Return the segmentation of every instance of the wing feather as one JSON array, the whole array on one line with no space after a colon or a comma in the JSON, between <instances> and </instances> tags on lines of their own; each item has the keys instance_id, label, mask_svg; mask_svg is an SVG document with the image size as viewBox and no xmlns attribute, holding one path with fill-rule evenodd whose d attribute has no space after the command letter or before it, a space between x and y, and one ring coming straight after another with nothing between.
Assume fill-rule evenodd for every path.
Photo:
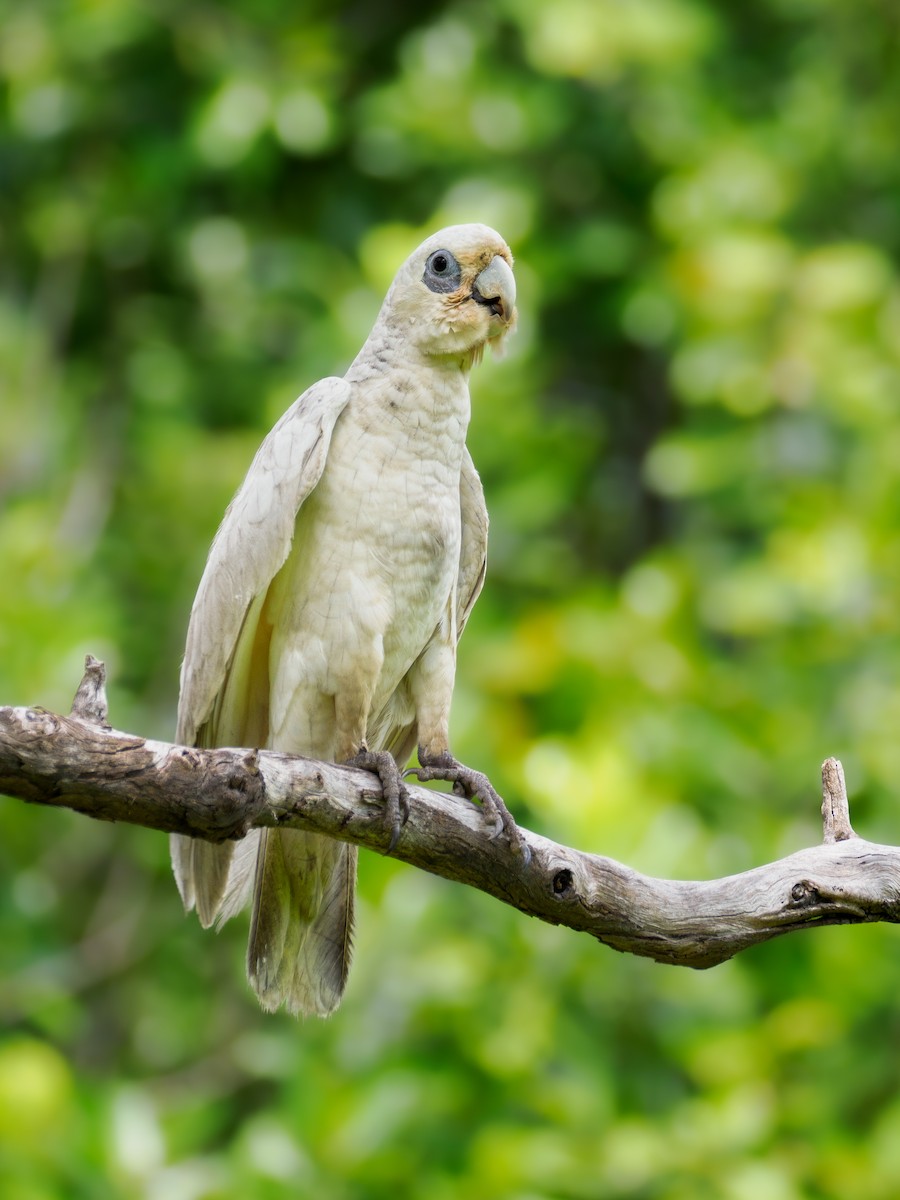
<instances>
[{"instance_id":1,"label":"wing feather","mask_svg":"<svg viewBox=\"0 0 900 1200\"><path fill-rule=\"evenodd\" d=\"M349 399L351 387L344 379L326 378L307 390L285 413L261 445L216 534L191 612L182 672L176 737L183 745L263 745L267 739L268 674L267 667L269 629L264 613L267 588L290 553L297 513L322 476L334 425ZM175 835L170 840L173 870L186 910L196 907L202 923L210 926L222 905L234 853L234 843L214 845ZM241 890L232 883L231 896Z\"/></svg>"},{"instance_id":2,"label":"wing feather","mask_svg":"<svg viewBox=\"0 0 900 1200\"><path fill-rule=\"evenodd\" d=\"M485 580L489 521L482 484L467 447L464 450L460 481L460 496L462 527L462 537L457 590L457 640L460 637L481 591Z\"/></svg>"},{"instance_id":3,"label":"wing feather","mask_svg":"<svg viewBox=\"0 0 900 1200\"><path fill-rule=\"evenodd\" d=\"M191 612L181 677L177 737L182 744L194 745L199 728L208 720L224 684L249 606L267 587L289 555L297 512L321 477L336 420L349 400L351 386L345 380L331 376L310 387L284 414L261 445L242 484L228 508L214 540Z\"/></svg>"}]
</instances>

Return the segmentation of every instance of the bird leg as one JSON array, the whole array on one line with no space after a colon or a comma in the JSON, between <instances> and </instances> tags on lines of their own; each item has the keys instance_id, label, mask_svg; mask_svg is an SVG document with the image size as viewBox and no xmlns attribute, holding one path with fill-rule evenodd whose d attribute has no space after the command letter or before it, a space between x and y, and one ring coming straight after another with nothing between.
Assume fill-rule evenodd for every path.
<instances>
[{"instance_id":1,"label":"bird leg","mask_svg":"<svg viewBox=\"0 0 900 1200\"><path fill-rule=\"evenodd\" d=\"M381 783L385 806L384 817L384 825L389 834L388 855L392 854L398 842L402 828L409 816L408 793L402 782L402 774L393 756L387 751L371 751L364 744L357 753L346 761L346 765L371 771L377 775Z\"/></svg>"},{"instance_id":2,"label":"bird leg","mask_svg":"<svg viewBox=\"0 0 900 1200\"><path fill-rule=\"evenodd\" d=\"M522 856L524 866L530 861L531 853L506 805L485 774L463 764L453 757L449 750L430 754L419 746L419 766L407 769L403 776L413 775L421 782L438 780L452 783L455 794L464 796L472 801L480 800L485 822L492 826L490 836L492 840L504 832L513 852Z\"/></svg>"}]
</instances>

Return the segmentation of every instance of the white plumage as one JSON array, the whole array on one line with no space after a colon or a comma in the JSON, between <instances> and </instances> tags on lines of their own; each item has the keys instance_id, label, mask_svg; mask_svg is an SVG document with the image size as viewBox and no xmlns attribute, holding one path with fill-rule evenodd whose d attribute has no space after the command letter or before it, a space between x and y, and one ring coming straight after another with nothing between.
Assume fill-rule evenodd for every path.
<instances>
[{"instance_id":1,"label":"white plumage","mask_svg":"<svg viewBox=\"0 0 900 1200\"><path fill-rule=\"evenodd\" d=\"M192 610L182 674L177 736L183 744L269 747L340 763L368 750L386 750L403 767L418 739L421 762L450 761L447 733L457 641L483 581L488 523L481 485L465 445L469 414L468 372L488 341L502 337L515 323L515 290L510 252L500 235L483 225L445 228L421 245L400 269L369 337L344 378L323 379L298 398L263 442L216 535ZM179 836L172 837L173 867L185 907L196 908L205 927L253 902L247 973L264 1007L327 1015L340 1002L349 966L356 873L356 848L315 834L258 829L236 844L215 845Z\"/></svg>"}]
</instances>

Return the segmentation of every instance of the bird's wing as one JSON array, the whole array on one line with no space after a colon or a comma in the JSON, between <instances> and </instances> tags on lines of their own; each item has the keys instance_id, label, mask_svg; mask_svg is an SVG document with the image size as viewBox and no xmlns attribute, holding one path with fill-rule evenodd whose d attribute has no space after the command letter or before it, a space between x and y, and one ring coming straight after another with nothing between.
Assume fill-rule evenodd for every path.
<instances>
[{"instance_id":1,"label":"bird's wing","mask_svg":"<svg viewBox=\"0 0 900 1200\"><path fill-rule=\"evenodd\" d=\"M351 387L345 380L331 376L310 387L286 412L263 441L242 484L228 508L214 540L191 612L182 671L176 737L181 744L194 745L199 730L209 719L228 676L241 630L253 602L262 596L290 553L297 512L321 478L335 422L350 398Z\"/></svg>"},{"instance_id":2,"label":"bird's wing","mask_svg":"<svg viewBox=\"0 0 900 1200\"><path fill-rule=\"evenodd\" d=\"M456 636L458 641L484 584L486 569L487 544L489 523L482 484L467 447L465 446L460 477L460 500L462 535L456 591ZM416 744L416 722L391 722L391 713L395 702L392 696L381 715L371 723L377 731L371 743L388 750L402 767L407 763Z\"/></svg>"},{"instance_id":3,"label":"bird's wing","mask_svg":"<svg viewBox=\"0 0 900 1200\"><path fill-rule=\"evenodd\" d=\"M257 670L256 633L269 584L287 559L291 547L297 513L321 477L335 424L352 391L347 381L331 377L311 386L286 412L260 446L245 479L226 512L212 546L191 613L182 669L176 739L184 745L258 745L266 743L267 708L254 701L253 671ZM186 910L196 907L202 923L207 927L216 917L226 890L235 843L216 844L174 834L170 839L173 870Z\"/></svg>"},{"instance_id":4,"label":"bird's wing","mask_svg":"<svg viewBox=\"0 0 900 1200\"><path fill-rule=\"evenodd\" d=\"M467 447L464 450L460 481L460 496L462 527L462 536L457 591L457 639L459 638L483 586L485 578L488 532L488 516L482 484Z\"/></svg>"}]
</instances>

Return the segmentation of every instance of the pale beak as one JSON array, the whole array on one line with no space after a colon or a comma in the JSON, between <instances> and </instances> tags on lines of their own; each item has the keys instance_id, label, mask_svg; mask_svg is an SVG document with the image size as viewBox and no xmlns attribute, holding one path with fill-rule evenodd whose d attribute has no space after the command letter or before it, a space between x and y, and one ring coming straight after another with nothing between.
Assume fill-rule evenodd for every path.
<instances>
[{"instance_id":1,"label":"pale beak","mask_svg":"<svg viewBox=\"0 0 900 1200\"><path fill-rule=\"evenodd\" d=\"M515 311L516 291L515 277L507 262L498 254L478 276L473 286L472 297L477 303L488 306L494 315L499 316L507 325L511 320Z\"/></svg>"}]
</instances>

